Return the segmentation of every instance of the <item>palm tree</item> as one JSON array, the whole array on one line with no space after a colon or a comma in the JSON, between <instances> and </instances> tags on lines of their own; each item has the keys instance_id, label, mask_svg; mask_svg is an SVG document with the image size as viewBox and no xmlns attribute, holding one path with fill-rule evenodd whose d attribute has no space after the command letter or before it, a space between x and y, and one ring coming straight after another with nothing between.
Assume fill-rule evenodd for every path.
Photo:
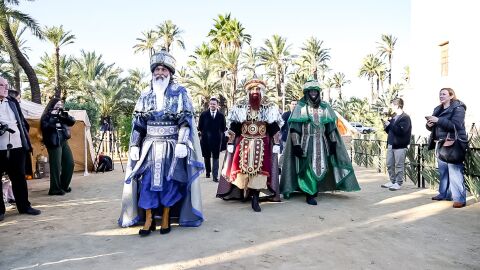
<instances>
[{"instance_id":1,"label":"palm tree","mask_svg":"<svg viewBox=\"0 0 480 270\"><path fill-rule=\"evenodd\" d=\"M214 19L215 22L212 29L208 33L211 43L218 52L218 59L215 61L219 69L222 80L222 85L224 92L228 93L226 96L228 103L227 108L234 104L237 92L239 58L242 46L246 43L249 44L251 40L251 36L245 33L245 29L237 19L231 17L231 14L227 14L223 15L219 14L217 19Z\"/></svg>"},{"instance_id":2,"label":"palm tree","mask_svg":"<svg viewBox=\"0 0 480 270\"><path fill-rule=\"evenodd\" d=\"M223 89L230 89L225 96L227 99L227 107L231 108L235 102L237 93L238 73L238 69L240 53L240 50L236 48L229 48L220 52L218 59L215 60L216 67L220 71L222 82Z\"/></svg>"},{"instance_id":3,"label":"palm tree","mask_svg":"<svg viewBox=\"0 0 480 270\"><path fill-rule=\"evenodd\" d=\"M185 49L185 46L183 41L180 35L185 31L182 30L170 20L166 20L161 24L157 26L158 30L157 32L158 34L158 38L161 39L163 44L161 46L168 52L170 52L171 47L173 43L176 43L180 48Z\"/></svg>"},{"instance_id":4,"label":"palm tree","mask_svg":"<svg viewBox=\"0 0 480 270\"><path fill-rule=\"evenodd\" d=\"M19 21L11 18L10 25L11 29L19 48L23 55L28 58L26 52L31 49L25 46L26 40L22 39L22 36L28 27L21 26ZM19 92L21 91L21 78L20 73L21 75L22 68L17 61L12 61L12 59L9 63L11 67L7 68L13 73L13 81L14 89ZM0 47L5 48L4 42L2 37L0 34Z\"/></svg>"},{"instance_id":5,"label":"palm tree","mask_svg":"<svg viewBox=\"0 0 480 270\"><path fill-rule=\"evenodd\" d=\"M359 72L359 77L367 77L369 81L370 79L371 85L371 103L373 104L376 98L379 94L375 95L374 88L374 80L376 76L379 77L382 70L386 70L385 69L383 62L372 54L368 54L363 60L363 62Z\"/></svg>"},{"instance_id":6,"label":"palm tree","mask_svg":"<svg viewBox=\"0 0 480 270\"><path fill-rule=\"evenodd\" d=\"M299 60L303 68L309 75L312 74L317 81L318 79L318 69L324 69L322 70L328 69L328 65L326 63L330 58L329 51L331 50L328 48L322 48L323 44L323 41L318 39L314 37L310 37L304 44L302 48L302 54Z\"/></svg>"},{"instance_id":7,"label":"palm tree","mask_svg":"<svg viewBox=\"0 0 480 270\"><path fill-rule=\"evenodd\" d=\"M215 23L207 36L211 38L211 42L214 46L220 50L224 49L228 47L238 49L242 47L244 43L250 44L251 39L251 35L244 33L245 29L239 21L235 18L231 18L231 14L230 13L223 15L219 14L217 19L214 19Z\"/></svg>"},{"instance_id":8,"label":"palm tree","mask_svg":"<svg viewBox=\"0 0 480 270\"><path fill-rule=\"evenodd\" d=\"M397 38L390 35L382 34L381 38L382 40L381 42L377 42L380 57L387 57L388 59L389 69L387 70L388 74L389 86L391 85L392 81L391 77L392 71L392 61L394 48L397 40Z\"/></svg>"},{"instance_id":9,"label":"palm tree","mask_svg":"<svg viewBox=\"0 0 480 270\"><path fill-rule=\"evenodd\" d=\"M62 96L64 99L67 95L72 93L76 90L78 90L76 76L72 72L72 68L74 63L74 59L65 55L61 56L58 62L59 70L61 70L59 77L57 79L57 61L54 55L50 56L46 53L40 58L41 62L37 65L35 69L39 77L39 81L42 86L42 101L47 101L52 96L56 95L57 87L58 82L62 87Z\"/></svg>"},{"instance_id":10,"label":"palm tree","mask_svg":"<svg viewBox=\"0 0 480 270\"><path fill-rule=\"evenodd\" d=\"M78 81L77 84L79 88L83 95L88 94L92 95L95 90L95 81L100 80L98 79L118 76L118 70L112 72L114 64L107 65L103 60L101 55L97 55L96 52L86 52L82 49L80 58L75 59L73 68L73 72L75 76Z\"/></svg>"},{"instance_id":11,"label":"palm tree","mask_svg":"<svg viewBox=\"0 0 480 270\"><path fill-rule=\"evenodd\" d=\"M242 53L242 64L241 66L242 70L245 70L247 74L246 75L247 78L252 78L256 72L255 73L256 69L260 64L259 63L260 58L259 54L258 49L254 48L255 47L250 46L247 50L246 52Z\"/></svg>"},{"instance_id":12,"label":"palm tree","mask_svg":"<svg viewBox=\"0 0 480 270\"><path fill-rule=\"evenodd\" d=\"M284 83L284 79L287 68L287 64L291 61L290 48L291 45L287 45L286 39L278 35L274 34L270 39L265 40L265 47L261 47L259 52L260 56L260 64L264 66L266 70L270 69L273 73L275 78L275 84L277 91L278 96L283 96L282 89L282 83Z\"/></svg>"},{"instance_id":13,"label":"palm tree","mask_svg":"<svg viewBox=\"0 0 480 270\"><path fill-rule=\"evenodd\" d=\"M188 65L191 66L203 65L210 66L214 60L215 57L218 51L209 44L204 42L200 46L196 47L195 52L194 50L194 55L190 55L190 60L188 61Z\"/></svg>"},{"instance_id":14,"label":"palm tree","mask_svg":"<svg viewBox=\"0 0 480 270\"><path fill-rule=\"evenodd\" d=\"M55 97L60 98L62 91L62 86L60 83L60 47L68 45L74 43L75 35L71 34L70 35L70 31L65 32L62 24L60 27L54 26L45 28L44 33L45 38L51 42L54 46L55 66ZM64 100L67 97L63 96L63 97Z\"/></svg>"},{"instance_id":15,"label":"palm tree","mask_svg":"<svg viewBox=\"0 0 480 270\"><path fill-rule=\"evenodd\" d=\"M146 74L139 69L137 67L136 69L132 69L128 70L129 76L128 76L126 81L127 87L128 88L140 94L142 90L148 87L149 83L144 80L146 78Z\"/></svg>"},{"instance_id":16,"label":"palm tree","mask_svg":"<svg viewBox=\"0 0 480 270\"><path fill-rule=\"evenodd\" d=\"M5 46L10 56L11 60L17 63L21 66L28 78L30 86L32 101L36 103L41 103L40 89L38 79L33 68L20 50L11 29L9 18L15 19L26 25L32 32L35 36L41 39L42 37L42 33L40 28L35 20L26 14L8 7L7 4L18 5L20 1L16 0L0 0L0 33L4 41Z\"/></svg>"},{"instance_id":17,"label":"palm tree","mask_svg":"<svg viewBox=\"0 0 480 270\"><path fill-rule=\"evenodd\" d=\"M289 75L289 78L288 82L285 87L286 88L285 93L286 91L286 102L288 102L294 100L299 100L304 96L303 91L303 87L305 83L307 80L307 76L304 74L300 72L294 72Z\"/></svg>"},{"instance_id":18,"label":"palm tree","mask_svg":"<svg viewBox=\"0 0 480 270\"><path fill-rule=\"evenodd\" d=\"M134 52L135 53L143 52L148 51L149 55L149 60L155 52L156 45L155 45L158 40L158 36L156 32L152 30L146 32L142 32L143 38L136 38L136 40L140 42L136 44L132 47L135 49Z\"/></svg>"},{"instance_id":19,"label":"palm tree","mask_svg":"<svg viewBox=\"0 0 480 270\"><path fill-rule=\"evenodd\" d=\"M328 78L327 80L324 80L323 85L324 89L326 89L326 95L323 96L324 100L330 103L332 103L331 93L331 89L335 87L335 83L332 78Z\"/></svg>"},{"instance_id":20,"label":"palm tree","mask_svg":"<svg viewBox=\"0 0 480 270\"><path fill-rule=\"evenodd\" d=\"M203 110L206 106L210 97L216 95L220 94L222 87L221 82L216 75L212 67L195 67L189 71L190 76L186 80L185 84L189 87L194 101L198 101L199 109Z\"/></svg>"},{"instance_id":21,"label":"palm tree","mask_svg":"<svg viewBox=\"0 0 480 270\"><path fill-rule=\"evenodd\" d=\"M347 84L351 83L351 81L345 79L345 74L341 72L338 72L333 75L332 79L334 87L338 90L339 98L341 101L342 99L342 87L346 85Z\"/></svg>"}]
</instances>

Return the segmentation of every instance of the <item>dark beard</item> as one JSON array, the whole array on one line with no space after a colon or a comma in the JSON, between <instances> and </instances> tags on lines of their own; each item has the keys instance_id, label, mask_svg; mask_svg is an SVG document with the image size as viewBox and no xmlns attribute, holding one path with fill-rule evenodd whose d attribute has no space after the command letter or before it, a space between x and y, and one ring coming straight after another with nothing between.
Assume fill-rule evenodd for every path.
<instances>
[{"instance_id":1,"label":"dark beard","mask_svg":"<svg viewBox=\"0 0 480 270\"><path fill-rule=\"evenodd\" d=\"M319 107L321 99L320 96L320 94L317 95L315 99L312 99L312 98L308 93L305 95L307 100L309 104L315 108Z\"/></svg>"},{"instance_id":2,"label":"dark beard","mask_svg":"<svg viewBox=\"0 0 480 270\"><path fill-rule=\"evenodd\" d=\"M258 110L260 108L261 100L261 95L259 94L250 94L249 97L249 103L252 109Z\"/></svg>"}]
</instances>

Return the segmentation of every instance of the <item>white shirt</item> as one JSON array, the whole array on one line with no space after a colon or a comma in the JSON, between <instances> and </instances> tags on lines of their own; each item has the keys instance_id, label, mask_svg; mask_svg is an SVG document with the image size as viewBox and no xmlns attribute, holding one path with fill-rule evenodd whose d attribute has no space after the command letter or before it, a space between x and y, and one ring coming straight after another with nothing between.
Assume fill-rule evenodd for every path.
<instances>
[{"instance_id":1,"label":"white shirt","mask_svg":"<svg viewBox=\"0 0 480 270\"><path fill-rule=\"evenodd\" d=\"M212 116L212 118L215 118L216 113L216 109L215 111L210 111L210 112Z\"/></svg>"},{"instance_id":2,"label":"white shirt","mask_svg":"<svg viewBox=\"0 0 480 270\"><path fill-rule=\"evenodd\" d=\"M22 147L21 139L20 134L14 112L10 109L9 101L5 97L0 103L0 122L7 124L9 128L15 131L14 135L6 131L0 138L0 150L6 150L8 143L12 144L13 148L18 148Z\"/></svg>"}]
</instances>

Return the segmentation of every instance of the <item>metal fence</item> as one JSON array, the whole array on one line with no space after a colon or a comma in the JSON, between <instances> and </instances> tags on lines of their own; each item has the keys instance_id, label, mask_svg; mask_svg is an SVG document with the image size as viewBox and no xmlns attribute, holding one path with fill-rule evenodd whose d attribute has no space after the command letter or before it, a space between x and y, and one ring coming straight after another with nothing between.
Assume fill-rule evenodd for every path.
<instances>
[{"instance_id":1,"label":"metal fence","mask_svg":"<svg viewBox=\"0 0 480 270\"><path fill-rule=\"evenodd\" d=\"M435 155L435 151L427 149L428 147L426 138L418 138L412 137L412 141L407 150L405 165L405 176L420 188L430 187L431 188L437 188L439 181L439 174ZM361 135L361 137L352 139L350 151L351 160L357 165L372 168L376 168L378 172L386 173L386 155L387 145L385 140L379 140L367 135ZM467 188L474 197L478 200L480 193L480 137L478 131L473 126L469 133L470 141L465 162L465 181Z\"/></svg>"}]
</instances>

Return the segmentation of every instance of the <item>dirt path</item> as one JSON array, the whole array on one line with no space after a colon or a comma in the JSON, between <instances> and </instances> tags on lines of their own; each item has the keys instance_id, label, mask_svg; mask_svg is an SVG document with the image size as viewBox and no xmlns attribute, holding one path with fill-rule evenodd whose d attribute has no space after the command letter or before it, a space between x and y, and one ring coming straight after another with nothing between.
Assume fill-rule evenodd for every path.
<instances>
[{"instance_id":1,"label":"dirt path","mask_svg":"<svg viewBox=\"0 0 480 270\"><path fill-rule=\"evenodd\" d=\"M201 179L204 212L206 220L200 228L186 228L174 227L169 235L160 235L157 231L148 237L140 239L137 227L124 229L117 227L116 223L119 213L123 174L118 165L116 171L103 174L75 175L72 186L73 192L65 196L47 197L48 185L47 180L34 180L29 183L31 202L42 211L42 215L36 217L17 214L16 210L8 210L4 221L0 223L0 269L246 269L480 269L480 205L469 198L468 207L461 209L453 209L450 202L435 202L430 200L435 191L418 189L409 181L401 191L391 192L379 187L388 178L369 169L356 168L356 173L363 190L355 193L320 194L318 206L310 206L304 203L304 197L296 197L281 203L262 204L262 213L253 213L249 203L225 202L215 198L216 184L209 179Z\"/></svg>"}]
</instances>

